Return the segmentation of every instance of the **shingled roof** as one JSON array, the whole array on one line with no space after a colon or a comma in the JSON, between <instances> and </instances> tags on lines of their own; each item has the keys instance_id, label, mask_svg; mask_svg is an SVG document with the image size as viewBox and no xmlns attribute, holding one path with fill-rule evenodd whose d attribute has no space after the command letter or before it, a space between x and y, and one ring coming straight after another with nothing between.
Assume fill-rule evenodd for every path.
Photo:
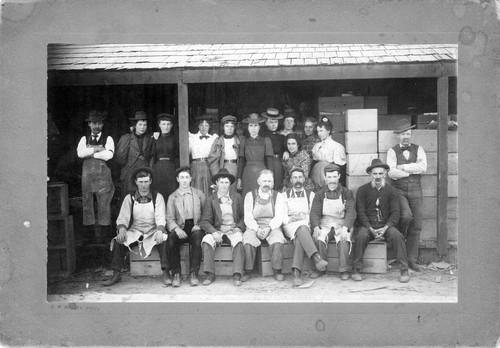
<instances>
[{"instance_id":1,"label":"shingled roof","mask_svg":"<svg viewBox=\"0 0 500 348\"><path fill-rule=\"evenodd\" d=\"M457 45L447 44L426 44L406 45L384 44L192 44L140 44L134 45L124 44L83 45L69 44L50 44L48 48L48 70L120 70L143 69L179 69L261 67L276 67L367 64L427 63L457 60Z\"/></svg>"}]
</instances>

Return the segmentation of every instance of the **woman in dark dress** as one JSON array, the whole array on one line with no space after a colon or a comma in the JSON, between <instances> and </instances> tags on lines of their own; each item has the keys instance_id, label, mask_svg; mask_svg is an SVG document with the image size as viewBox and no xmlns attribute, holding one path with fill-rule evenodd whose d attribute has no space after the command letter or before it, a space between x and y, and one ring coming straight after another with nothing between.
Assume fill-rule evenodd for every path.
<instances>
[{"instance_id":1,"label":"woman in dark dress","mask_svg":"<svg viewBox=\"0 0 500 348\"><path fill-rule=\"evenodd\" d=\"M237 189L242 191L242 197L244 198L248 192L258 188L257 179L261 170L266 169L270 158L273 156L273 148L270 139L259 135L260 127L260 123L264 122L264 118L260 116L256 113L252 113L246 118L241 121L248 124L249 137L242 138L239 149L239 156L237 180Z\"/></svg>"},{"instance_id":2,"label":"woman in dark dress","mask_svg":"<svg viewBox=\"0 0 500 348\"><path fill-rule=\"evenodd\" d=\"M177 182L175 179L175 172L179 165L179 156L178 139L172 132L174 116L169 114L162 113L157 116L158 125L160 129L159 136L155 138L152 152L153 162L152 171L153 169L154 180L152 184L155 191L160 192L166 201L167 201L169 195L177 189Z\"/></svg>"}]
</instances>

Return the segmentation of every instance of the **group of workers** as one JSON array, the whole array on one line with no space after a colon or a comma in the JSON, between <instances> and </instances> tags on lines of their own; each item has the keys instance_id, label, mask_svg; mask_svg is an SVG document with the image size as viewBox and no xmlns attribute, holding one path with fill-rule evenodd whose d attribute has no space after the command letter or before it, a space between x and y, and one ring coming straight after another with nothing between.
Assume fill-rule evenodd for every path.
<instances>
[{"instance_id":1,"label":"group of workers","mask_svg":"<svg viewBox=\"0 0 500 348\"><path fill-rule=\"evenodd\" d=\"M203 264L203 284L208 285L215 281L215 249L223 244L232 248L234 286L251 279L258 247L264 242L269 245L272 269L276 280L283 281L283 245L289 241L295 244L292 265L293 285L300 286L304 280L304 261L307 256L311 261L314 269L307 271L310 278L325 275L328 265L328 249L330 242L336 242L339 264L338 271L342 280L362 281L363 255L369 242L376 239L385 241L393 249L400 268L400 282L409 282L408 268L419 271L417 264L422 215L422 191L419 178L427 169L426 155L422 147L411 143L411 124L403 120L394 131L399 143L387 152L387 164L376 158L365 168L372 181L359 187L356 196L345 185L345 147L332 139L332 125L328 118L306 118L303 130L295 130L296 116L292 109L286 107L282 115L276 108L269 108L264 112L250 114L240 122L247 126L244 134L237 135L237 118L229 114L220 120L222 136L210 133L212 115L197 116L198 133L188 135L190 166L179 166L179 137L173 134L174 116L162 113L157 116L159 131L152 136L147 133L147 114L141 111L135 113L131 132L122 136L115 151L113 139L102 131L106 114L92 110L86 119L91 132L80 140L77 151L83 162L82 186L84 226L93 226L95 222L93 200L96 195L99 225L111 230L110 202L115 190L106 161L114 157L122 167L121 209L116 222L118 232L111 242L113 275L102 284L108 286L120 282L125 252L137 252L143 257L148 257L153 247L158 249L165 286L181 286L180 245L189 243L189 281L192 287L199 284L198 275ZM284 120L284 129L278 132L279 120ZM388 175L392 179L390 184L385 182Z\"/></svg>"}]
</instances>

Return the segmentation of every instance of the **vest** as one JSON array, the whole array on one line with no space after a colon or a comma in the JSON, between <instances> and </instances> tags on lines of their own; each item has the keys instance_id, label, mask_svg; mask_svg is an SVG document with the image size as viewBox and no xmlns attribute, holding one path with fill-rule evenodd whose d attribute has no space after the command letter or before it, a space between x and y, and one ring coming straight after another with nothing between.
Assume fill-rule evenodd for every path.
<instances>
[{"instance_id":1,"label":"vest","mask_svg":"<svg viewBox=\"0 0 500 348\"><path fill-rule=\"evenodd\" d=\"M101 135L99 139L95 145L100 145L104 147L107 141L108 134L101 132ZM92 134L89 134L86 138L86 145L89 145L91 140L92 140ZM109 168L109 161L104 161Z\"/></svg>"},{"instance_id":2,"label":"vest","mask_svg":"<svg viewBox=\"0 0 500 348\"><path fill-rule=\"evenodd\" d=\"M404 157L403 153L399 144L394 146L392 148L396 155L397 161L397 165L403 164L414 163L417 161L417 157L418 151L419 146L412 143L409 150L410 154L408 160ZM420 184L421 176L420 174L410 174L410 177L401 178L397 180L392 180L392 186L394 187L403 189L408 183L413 183Z\"/></svg>"}]
</instances>

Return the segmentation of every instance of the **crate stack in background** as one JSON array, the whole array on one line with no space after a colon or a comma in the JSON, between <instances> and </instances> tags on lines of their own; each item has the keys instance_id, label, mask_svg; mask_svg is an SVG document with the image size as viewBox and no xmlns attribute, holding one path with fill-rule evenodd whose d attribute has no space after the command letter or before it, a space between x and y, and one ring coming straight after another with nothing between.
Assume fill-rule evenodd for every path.
<instances>
[{"instance_id":1,"label":"crate stack in background","mask_svg":"<svg viewBox=\"0 0 500 348\"><path fill-rule=\"evenodd\" d=\"M345 139L345 145L347 157L346 177L347 188L351 189L356 196L358 187L370 181L365 169L371 164L373 159L378 158L378 114L377 109L350 109L345 112L345 122L346 126Z\"/></svg>"},{"instance_id":2,"label":"crate stack in background","mask_svg":"<svg viewBox=\"0 0 500 348\"><path fill-rule=\"evenodd\" d=\"M47 218L48 222L47 229L47 249L48 253L47 270L48 278L52 278L71 275L75 271L76 261L74 238L73 216L69 214L68 189L67 184L60 182L48 183L47 210Z\"/></svg>"}]
</instances>

